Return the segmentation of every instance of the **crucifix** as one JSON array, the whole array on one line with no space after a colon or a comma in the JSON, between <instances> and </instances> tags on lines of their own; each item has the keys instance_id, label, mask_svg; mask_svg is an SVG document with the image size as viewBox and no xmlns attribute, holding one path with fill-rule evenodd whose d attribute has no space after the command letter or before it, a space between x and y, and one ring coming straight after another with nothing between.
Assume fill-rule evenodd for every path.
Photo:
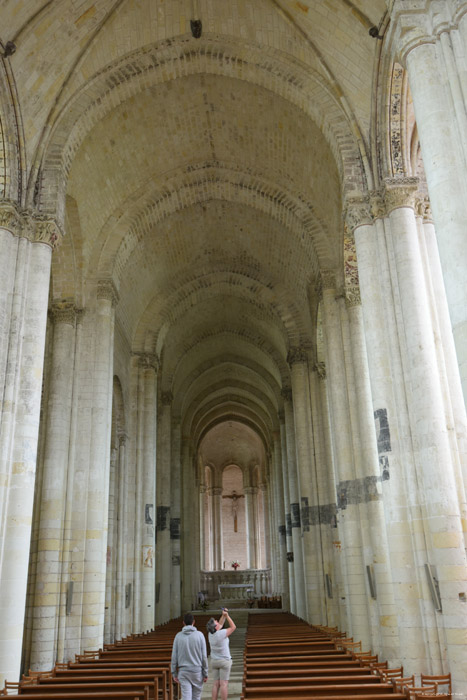
<instances>
[{"instance_id":1,"label":"crucifix","mask_svg":"<svg viewBox=\"0 0 467 700\"><path fill-rule=\"evenodd\" d=\"M225 495L221 498L228 498L232 499L232 513L234 521L234 532L238 532L238 521L237 523L238 507L239 503L238 502L240 498L244 498L243 494L238 495L234 489L231 495Z\"/></svg>"}]
</instances>

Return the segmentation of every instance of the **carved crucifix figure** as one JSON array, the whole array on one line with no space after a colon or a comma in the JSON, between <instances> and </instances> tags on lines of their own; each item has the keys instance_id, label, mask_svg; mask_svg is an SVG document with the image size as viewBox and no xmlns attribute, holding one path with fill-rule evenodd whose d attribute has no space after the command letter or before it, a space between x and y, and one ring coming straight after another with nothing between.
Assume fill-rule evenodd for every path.
<instances>
[{"instance_id":1,"label":"carved crucifix figure","mask_svg":"<svg viewBox=\"0 0 467 700\"><path fill-rule=\"evenodd\" d=\"M225 495L221 498L228 498L232 499L232 513L234 521L234 532L238 532L238 507L240 498L244 498L243 494L238 495L234 489L231 495Z\"/></svg>"}]
</instances>

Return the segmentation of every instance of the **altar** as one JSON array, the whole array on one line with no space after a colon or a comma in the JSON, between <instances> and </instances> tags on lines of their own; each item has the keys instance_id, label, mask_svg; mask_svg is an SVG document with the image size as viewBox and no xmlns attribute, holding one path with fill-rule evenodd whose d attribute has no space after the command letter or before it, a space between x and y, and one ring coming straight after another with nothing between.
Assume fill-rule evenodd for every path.
<instances>
[{"instance_id":1,"label":"altar","mask_svg":"<svg viewBox=\"0 0 467 700\"><path fill-rule=\"evenodd\" d=\"M218 593L220 599L225 598L232 600L247 600L253 596L255 590L253 585L250 583L218 583Z\"/></svg>"}]
</instances>

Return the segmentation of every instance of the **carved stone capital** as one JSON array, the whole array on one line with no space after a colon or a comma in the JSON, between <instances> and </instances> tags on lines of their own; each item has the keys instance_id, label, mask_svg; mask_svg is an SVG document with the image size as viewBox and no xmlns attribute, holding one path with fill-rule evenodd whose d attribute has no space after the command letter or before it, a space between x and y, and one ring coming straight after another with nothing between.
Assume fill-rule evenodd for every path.
<instances>
[{"instance_id":1,"label":"carved stone capital","mask_svg":"<svg viewBox=\"0 0 467 700\"><path fill-rule=\"evenodd\" d=\"M388 214L396 208L405 207L409 207L415 210L415 201L419 183L418 177L397 177L395 178L389 178L385 179L384 197L387 211Z\"/></svg>"},{"instance_id":2,"label":"carved stone capital","mask_svg":"<svg viewBox=\"0 0 467 700\"><path fill-rule=\"evenodd\" d=\"M119 431L118 434L118 439L120 447L125 446L125 445L128 439L128 437L126 433L122 431Z\"/></svg>"},{"instance_id":3,"label":"carved stone capital","mask_svg":"<svg viewBox=\"0 0 467 700\"><path fill-rule=\"evenodd\" d=\"M373 224L373 219L370 204L370 199L368 195L367 196L355 198L348 198L345 203L344 215L344 219L350 233L353 233L358 226L369 225Z\"/></svg>"},{"instance_id":4,"label":"carved stone capital","mask_svg":"<svg viewBox=\"0 0 467 700\"><path fill-rule=\"evenodd\" d=\"M211 487L210 491L213 496L221 496L222 494L222 490L224 490L220 487Z\"/></svg>"},{"instance_id":5,"label":"carved stone capital","mask_svg":"<svg viewBox=\"0 0 467 700\"><path fill-rule=\"evenodd\" d=\"M393 32L395 37L395 44L399 57L400 63L405 64L407 56L410 51L423 44L435 42L432 33L432 26L430 18L430 12L427 12L427 0L412 0L408 9L406 0L395 0L392 7L391 14L391 23Z\"/></svg>"},{"instance_id":6,"label":"carved stone capital","mask_svg":"<svg viewBox=\"0 0 467 700\"><path fill-rule=\"evenodd\" d=\"M290 387L286 387L281 390L281 397L286 401L291 401L292 399L292 391Z\"/></svg>"},{"instance_id":7,"label":"carved stone capital","mask_svg":"<svg viewBox=\"0 0 467 700\"><path fill-rule=\"evenodd\" d=\"M424 222L433 222L433 220L430 201L428 197L421 197L416 199L415 204L415 209L417 217L422 217Z\"/></svg>"},{"instance_id":8,"label":"carved stone capital","mask_svg":"<svg viewBox=\"0 0 467 700\"><path fill-rule=\"evenodd\" d=\"M119 297L118 292L114 283L112 279L104 279L98 281L97 288L97 299L105 299L111 302L113 308L118 303Z\"/></svg>"},{"instance_id":9,"label":"carved stone capital","mask_svg":"<svg viewBox=\"0 0 467 700\"><path fill-rule=\"evenodd\" d=\"M284 423L285 419L285 415L283 410L279 410L278 413L278 418L280 423Z\"/></svg>"},{"instance_id":10,"label":"carved stone capital","mask_svg":"<svg viewBox=\"0 0 467 700\"><path fill-rule=\"evenodd\" d=\"M74 302L67 302L57 302L52 305L51 312L52 317L55 324L63 323L68 324L74 326L77 316L77 311L73 303Z\"/></svg>"},{"instance_id":11,"label":"carved stone capital","mask_svg":"<svg viewBox=\"0 0 467 700\"><path fill-rule=\"evenodd\" d=\"M33 215L31 222L32 224L31 229L33 232L33 241L47 244L53 249L57 248L63 237L63 232L57 222L52 218L41 215Z\"/></svg>"},{"instance_id":12,"label":"carved stone capital","mask_svg":"<svg viewBox=\"0 0 467 700\"><path fill-rule=\"evenodd\" d=\"M353 307L361 305L361 300L360 289L357 285L352 287L347 287L346 292L345 299L347 307Z\"/></svg>"},{"instance_id":13,"label":"carved stone capital","mask_svg":"<svg viewBox=\"0 0 467 700\"><path fill-rule=\"evenodd\" d=\"M384 190L375 190L370 193L370 203L371 211L373 219L383 219L386 215L386 208L384 196Z\"/></svg>"},{"instance_id":14,"label":"carved stone capital","mask_svg":"<svg viewBox=\"0 0 467 700\"><path fill-rule=\"evenodd\" d=\"M159 366L159 362L158 358L156 354L146 353L138 353L139 357L138 364L141 369L146 370L153 369L157 373Z\"/></svg>"},{"instance_id":15,"label":"carved stone capital","mask_svg":"<svg viewBox=\"0 0 467 700\"><path fill-rule=\"evenodd\" d=\"M313 368L313 369L317 374L318 378L321 380L325 380L326 378L326 367L324 362L316 362Z\"/></svg>"},{"instance_id":16,"label":"carved stone capital","mask_svg":"<svg viewBox=\"0 0 467 700\"><path fill-rule=\"evenodd\" d=\"M308 358L307 352L304 348L300 347L294 347L289 350L287 357L287 361L290 366L299 363L306 363Z\"/></svg>"},{"instance_id":17,"label":"carved stone capital","mask_svg":"<svg viewBox=\"0 0 467 700\"><path fill-rule=\"evenodd\" d=\"M321 285L323 290L328 289L336 289L336 274L334 270L320 270L321 281Z\"/></svg>"},{"instance_id":18,"label":"carved stone capital","mask_svg":"<svg viewBox=\"0 0 467 700\"><path fill-rule=\"evenodd\" d=\"M168 391L169 392L162 392L161 395L161 402L163 406L169 406L172 404L173 400L173 396L172 392Z\"/></svg>"},{"instance_id":19,"label":"carved stone capital","mask_svg":"<svg viewBox=\"0 0 467 700\"><path fill-rule=\"evenodd\" d=\"M22 235L25 223L23 215L14 202L7 200L0 200L0 227L9 231L16 236L20 236Z\"/></svg>"}]
</instances>

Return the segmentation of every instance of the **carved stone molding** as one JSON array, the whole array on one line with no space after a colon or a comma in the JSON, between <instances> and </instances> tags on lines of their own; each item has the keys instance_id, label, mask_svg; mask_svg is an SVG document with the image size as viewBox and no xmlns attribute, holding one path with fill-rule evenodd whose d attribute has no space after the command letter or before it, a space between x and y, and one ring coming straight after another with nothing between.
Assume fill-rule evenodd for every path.
<instances>
[{"instance_id":1,"label":"carved stone molding","mask_svg":"<svg viewBox=\"0 0 467 700\"><path fill-rule=\"evenodd\" d=\"M291 401L292 399L292 391L290 387L286 387L281 390L281 397L286 401Z\"/></svg>"},{"instance_id":2,"label":"carved stone molding","mask_svg":"<svg viewBox=\"0 0 467 700\"><path fill-rule=\"evenodd\" d=\"M308 359L308 355L306 350L301 347L294 347L289 350L287 357L287 361L290 366L299 363L306 363Z\"/></svg>"},{"instance_id":3,"label":"carved stone molding","mask_svg":"<svg viewBox=\"0 0 467 700\"><path fill-rule=\"evenodd\" d=\"M345 298L346 306L352 308L350 307L361 306L361 300L360 289L357 285L352 287L346 287L346 293Z\"/></svg>"},{"instance_id":4,"label":"carved stone molding","mask_svg":"<svg viewBox=\"0 0 467 700\"><path fill-rule=\"evenodd\" d=\"M334 270L320 270L321 281L321 285L323 290L328 289L336 289L336 274Z\"/></svg>"},{"instance_id":5,"label":"carved stone molding","mask_svg":"<svg viewBox=\"0 0 467 700\"><path fill-rule=\"evenodd\" d=\"M385 186L384 193L387 215L396 208L405 207L409 207L415 210L415 202L419 184L419 178L415 177L397 177L395 178L387 178L384 182Z\"/></svg>"},{"instance_id":6,"label":"carved stone molding","mask_svg":"<svg viewBox=\"0 0 467 700\"><path fill-rule=\"evenodd\" d=\"M111 302L113 308L118 303L119 297L118 292L114 283L112 279L104 279L98 281L97 290L97 299L105 299Z\"/></svg>"},{"instance_id":7,"label":"carved stone molding","mask_svg":"<svg viewBox=\"0 0 467 700\"><path fill-rule=\"evenodd\" d=\"M353 233L358 226L371 225L373 221L370 204L370 199L368 195L367 196L356 198L348 198L345 204L344 215L344 219L350 233Z\"/></svg>"},{"instance_id":8,"label":"carved stone molding","mask_svg":"<svg viewBox=\"0 0 467 700\"><path fill-rule=\"evenodd\" d=\"M55 324L62 323L68 324L74 326L77 318L77 311L73 303L74 302L60 302L52 304L51 313L53 320Z\"/></svg>"},{"instance_id":9,"label":"carved stone molding","mask_svg":"<svg viewBox=\"0 0 467 700\"><path fill-rule=\"evenodd\" d=\"M163 406L169 406L172 404L173 400L173 396L172 392L168 391L169 392L162 392L161 395L161 402Z\"/></svg>"},{"instance_id":10,"label":"carved stone molding","mask_svg":"<svg viewBox=\"0 0 467 700\"><path fill-rule=\"evenodd\" d=\"M313 369L317 374L318 378L321 380L325 380L326 378L326 367L324 362L316 362L313 368Z\"/></svg>"}]
</instances>

